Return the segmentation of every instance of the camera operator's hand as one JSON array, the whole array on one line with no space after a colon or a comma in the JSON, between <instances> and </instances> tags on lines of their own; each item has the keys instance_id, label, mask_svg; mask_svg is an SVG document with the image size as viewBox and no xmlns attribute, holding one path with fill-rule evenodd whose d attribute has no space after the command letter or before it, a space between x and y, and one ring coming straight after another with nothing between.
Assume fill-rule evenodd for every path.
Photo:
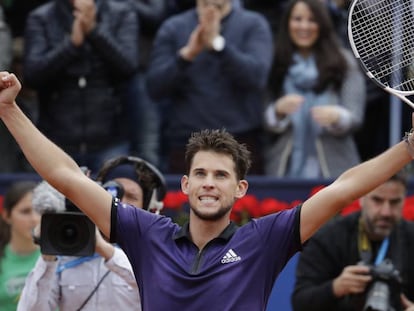
<instances>
[{"instance_id":1,"label":"camera operator's hand","mask_svg":"<svg viewBox=\"0 0 414 311\"><path fill-rule=\"evenodd\" d=\"M115 250L114 251L114 246L105 240L99 231L97 227L96 228L96 242L95 251L102 256L106 260L108 260L113 257Z\"/></svg>"},{"instance_id":2,"label":"camera operator's hand","mask_svg":"<svg viewBox=\"0 0 414 311\"><path fill-rule=\"evenodd\" d=\"M38 224L33 230L32 235L33 239L36 244L40 244L41 230L41 224ZM57 261L57 257L55 255L51 255L43 254L42 252L42 257L44 261L50 262Z\"/></svg>"},{"instance_id":3,"label":"camera operator's hand","mask_svg":"<svg viewBox=\"0 0 414 311\"><path fill-rule=\"evenodd\" d=\"M364 292L368 283L373 280L370 274L370 268L366 266L360 265L352 265L344 268L342 272L338 277L334 279L332 284L333 290L334 295L339 298L345 296L349 294L358 294Z\"/></svg>"},{"instance_id":4,"label":"camera operator's hand","mask_svg":"<svg viewBox=\"0 0 414 311\"><path fill-rule=\"evenodd\" d=\"M402 306L404 307L404 311L414 311L414 302L410 301L404 294L401 294L401 298Z\"/></svg>"}]
</instances>

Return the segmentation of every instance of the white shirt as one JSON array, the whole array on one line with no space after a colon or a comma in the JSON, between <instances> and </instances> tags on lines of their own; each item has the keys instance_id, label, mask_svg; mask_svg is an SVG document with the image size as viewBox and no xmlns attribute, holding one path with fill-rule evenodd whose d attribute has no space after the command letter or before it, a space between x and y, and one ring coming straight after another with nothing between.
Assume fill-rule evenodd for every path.
<instances>
[{"instance_id":1,"label":"white shirt","mask_svg":"<svg viewBox=\"0 0 414 311\"><path fill-rule=\"evenodd\" d=\"M113 257L105 262L104 258L100 256L81 263L73 267L67 266L61 273L57 273L57 267L77 259L79 257L60 257L58 261L47 262L40 256L34 268L28 276L19 302L17 311L55 311L58 306L60 311L77 311L107 271L111 270L82 310L83 311L119 310L126 311L130 310L141 311L139 292L131 266L124 252L116 246Z\"/></svg>"}]
</instances>

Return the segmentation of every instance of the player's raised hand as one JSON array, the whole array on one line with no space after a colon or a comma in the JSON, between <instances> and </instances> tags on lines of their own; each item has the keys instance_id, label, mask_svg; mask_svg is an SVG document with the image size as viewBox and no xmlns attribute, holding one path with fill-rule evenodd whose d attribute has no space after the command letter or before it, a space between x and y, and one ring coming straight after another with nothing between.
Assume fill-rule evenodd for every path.
<instances>
[{"instance_id":1,"label":"player's raised hand","mask_svg":"<svg viewBox=\"0 0 414 311\"><path fill-rule=\"evenodd\" d=\"M15 75L11 73L4 71L0 73L0 105L7 104L9 105L14 103L17 96L21 88L21 84Z\"/></svg>"}]
</instances>

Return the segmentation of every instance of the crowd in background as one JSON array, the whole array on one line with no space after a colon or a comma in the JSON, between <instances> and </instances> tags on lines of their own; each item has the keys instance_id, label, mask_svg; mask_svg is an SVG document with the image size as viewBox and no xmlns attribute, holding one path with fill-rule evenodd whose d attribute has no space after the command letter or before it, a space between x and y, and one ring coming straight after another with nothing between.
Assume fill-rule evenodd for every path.
<instances>
[{"instance_id":1,"label":"crowd in background","mask_svg":"<svg viewBox=\"0 0 414 311\"><path fill-rule=\"evenodd\" d=\"M24 88L18 102L44 133L74 157L80 165L86 165L94 170L107 158L126 153L141 157L155 164L165 173L183 173L181 157L186 139L192 131L210 127L224 127L255 152L251 174L285 177L313 177L334 178L347 167L372 157L389 147L389 95L363 76L348 47L346 31L348 0L321 0L329 15L313 11L319 30L318 42L311 51L315 56L311 65L303 61L296 68L281 65L291 62L299 63L300 53L289 44L295 39L285 35L289 30L287 20L283 21L287 1L269 1L232 0L232 14L218 18L218 31L226 40L225 50L212 53L209 46L191 61L180 55L180 49L188 45L198 21L195 0L135 0L81 1L78 10L88 12L90 28L76 29L68 0L35 1L2 0L0 15L0 67L18 73ZM2 158L0 172L28 172L33 171L4 127L0 124ZM284 108L279 99L292 92L301 96L295 105L303 105L305 113L285 117L295 111ZM306 84L311 92L294 87L293 71L304 72L310 80L298 82L300 87ZM335 113L329 107L313 109L328 98ZM303 122L311 109L314 121ZM281 116L290 122L273 123ZM307 170L316 163L316 171ZM285 106L295 107L291 100ZM216 23L212 18L205 23Z\"/></svg>"}]
</instances>

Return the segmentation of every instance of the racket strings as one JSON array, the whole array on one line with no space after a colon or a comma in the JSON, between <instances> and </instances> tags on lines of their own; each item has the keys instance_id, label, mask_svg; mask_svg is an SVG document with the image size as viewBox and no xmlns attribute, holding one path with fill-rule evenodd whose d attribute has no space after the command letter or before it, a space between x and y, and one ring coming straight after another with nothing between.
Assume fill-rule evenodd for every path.
<instances>
[{"instance_id":1,"label":"racket strings","mask_svg":"<svg viewBox=\"0 0 414 311\"><path fill-rule=\"evenodd\" d=\"M414 23L413 5L412 0L359 0L351 9L350 21L351 25L350 30L350 35L361 61L369 72L384 85L400 91L410 91L414 90Z\"/></svg>"}]
</instances>

